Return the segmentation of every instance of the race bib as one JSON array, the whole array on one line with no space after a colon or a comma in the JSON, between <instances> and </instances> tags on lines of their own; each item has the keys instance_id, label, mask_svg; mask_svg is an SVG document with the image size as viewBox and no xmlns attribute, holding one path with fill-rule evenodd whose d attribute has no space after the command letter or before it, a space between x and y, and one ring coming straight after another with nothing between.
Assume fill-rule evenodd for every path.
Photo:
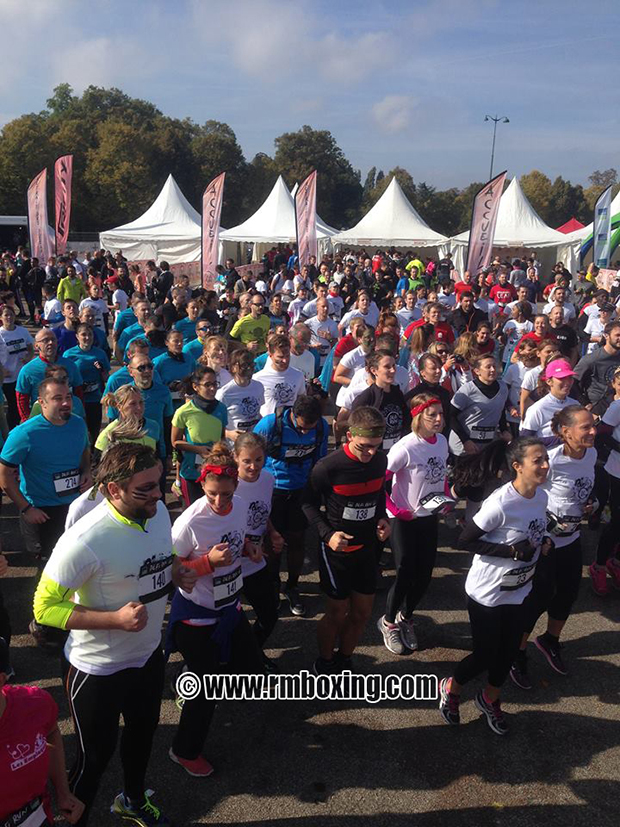
<instances>
[{"instance_id":1,"label":"race bib","mask_svg":"<svg viewBox=\"0 0 620 827\"><path fill-rule=\"evenodd\" d=\"M503 573L501 581L500 591L516 590L521 588L527 584L532 578L535 572L536 562L514 569L509 570Z\"/></svg>"},{"instance_id":2,"label":"race bib","mask_svg":"<svg viewBox=\"0 0 620 827\"><path fill-rule=\"evenodd\" d=\"M56 494L61 497L69 495L73 493L79 488L80 474L79 469L72 469L66 471L54 473L52 476L54 486Z\"/></svg>"},{"instance_id":3,"label":"race bib","mask_svg":"<svg viewBox=\"0 0 620 827\"><path fill-rule=\"evenodd\" d=\"M472 434L475 438L482 439L491 439L496 430L496 426L474 426L470 429Z\"/></svg>"},{"instance_id":4,"label":"race bib","mask_svg":"<svg viewBox=\"0 0 620 827\"><path fill-rule=\"evenodd\" d=\"M369 506L371 507L364 508L344 507L342 517L344 520L355 521L363 521L374 518L376 511L376 505Z\"/></svg>"},{"instance_id":5,"label":"race bib","mask_svg":"<svg viewBox=\"0 0 620 827\"><path fill-rule=\"evenodd\" d=\"M296 459L303 458L313 453L315 449L315 445L299 445L293 446L287 448L284 455L285 459Z\"/></svg>"},{"instance_id":6,"label":"race bib","mask_svg":"<svg viewBox=\"0 0 620 827\"><path fill-rule=\"evenodd\" d=\"M213 576L213 584L214 606L217 609L235 602L237 598L237 594L241 589L243 581L242 576L241 566L226 574Z\"/></svg>"},{"instance_id":7,"label":"race bib","mask_svg":"<svg viewBox=\"0 0 620 827\"><path fill-rule=\"evenodd\" d=\"M172 586L172 556L148 559L141 565L138 578L138 593L140 602L146 604L157 600L165 596L170 593Z\"/></svg>"},{"instance_id":8,"label":"race bib","mask_svg":"<svg viewBox=\"0 0 620 827\"><path fill-rule=\"evenodd\" d=\"M455 506L456 502L453 498L441 492L434 492L420 499L420 505L427 511L432 514L447 506Z\"/></svg>"},{"instance_id":9,"label":"race bib","mask_svg":"<svg viewBox=\"0 0 620 827\"><path fill-rule=\"evenodd\" d=\"M258 423L259 419L257 419L246 421L240 421L236 423L236 430L241 430L246 431L251 429Z\"/></svg>"},{"instance_id":10,"label":"race bib","mask_svg":"<svg viewBox=\"0 0 620 827\"><path fill-rule=\"evenodd\" d=\"M555 536L562 537L568 537L575 533L578 529L583 516L574 516L566 515L561 517L557 516L550 512L547 512L548 523L547 524L547 530Z\"/></svg>"}]
</instances>

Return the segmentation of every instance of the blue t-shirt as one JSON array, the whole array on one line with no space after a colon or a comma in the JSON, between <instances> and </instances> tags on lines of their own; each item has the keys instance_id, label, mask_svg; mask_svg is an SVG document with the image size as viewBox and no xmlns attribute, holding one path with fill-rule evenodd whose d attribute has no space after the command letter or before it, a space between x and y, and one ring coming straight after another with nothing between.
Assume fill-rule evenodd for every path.
<instances>
[{"instance_id":1,"label":"blue t-shirt","mask_svg":"<svg viewBox=\"0 0 620 827\"><path fill-rule=\"evenodd\" d=\"M124 353L128 344L133 338L140 337L145 338L145 331L142 325L136 322L124 328L118 339L118 348Z\"/></svg>"},{"instance_id":2,"label":"blue t-shirt","mask_svg":"<svg viewBox=\"0 0 620 827\"><path fill-rule=\"evenodd\" d=\"M76 331L68 330L64 325L53 330L58 340L58 355L63 355L67 350L77 346L77 340ZM109 344L105 333L102 329L95 327L93 330L94 338L93 342L95 346L103 350L108 356L110 352Z\"/></svg>"},{"instance_id":3,"label":"blue t-shirt","mask_svg":"<svg viewBox=\"0 0 620 827\"><path fill-rule=\"evenodd\" d=\"M42 415L38 415L17 426L10 432L0 455L0 461L10 466L20 466L20 491L31 504L37 507L67 505L79 496L80 474L79 468L84 450L89 447L88 434L85 422L78 416L72 414L69 420L63 425L53 425Z\"/></svg>"},{"instance_id":4,"label":"blue t-shirt","mask_svg":"<svg viewBox=\"0 0 620 827\"><path fill-rule=\"evenodd\" d=\"M124 366L109 376L103 392L104 396L115 391L123 385L133 384L133 380L127 367ZM108 411L107 415L110 420L118 416L117 412L112 407L108 407ZM161 385L161 380L155 371L153 371L153 382Z\"/></svg>"},{"instance_id":5,"label":"blue t-shirt","mask_svg":"<svg viewBox=\"0 0 620 827\"><path fill-rule=\"evenodd\" d=\"M151 344L146 336L142 333L132 337L129 341L128 341L123 354L124 361L128 361L128 349L133 341L139 339L143 339L149 342L149 349L148 354L150 359L153 360L167 352L167 348L164 346L155 346Z\"/></svg>"},{"instance_id":6,"label":"blue t-shirt","mask_svg":"<svg viewBox=\"0 0 620 827\"><path fill-rule=\"evenodd\" d=\"M86 402L99 402L102 396L102 392L104 384L102 378L102 371L95 367L95 362L99 362L103 367L103 372L109 372L110 368L110 364L107 355L99 348L94 346L88 351L84 351L78 346L65 351L65 358L69 359L77 365L84 381L84 398Z\"/></svg>"},{"instance_id":7,"label":"blue t-shirt","mask_svg":"<svg viewBox=\"0 0 620 827\"><path fill-rule=\"evenodd\" d=\"M49 363L44 361L38 356L37 356L21 368L18 375L16 385L16 392L30 395L30 403L33 404L38 397L38 391L40 383L44 380L47 367L51 364L57 364L66 367L68 374L69 386L74 389L83 385L83 380L79 369L75 363L63 357L58 357L55 363Z\"/></svg>"},{"instance_id":8,"label":"blue t-shirt","mask_svg":"<svg viewBox=\"0 0 620 827\"><path fill-rule=\"evenodd\" d=\"M183 353L183 361L178 361L167 352L154 359L155 372L163 384L169 387L173 382L177 382L189 376L193 371L195 367L195 361ZM180 391L170 389L175 408L179 407L186 400L182 399Z\"/></svg>"},{"instance_id":9,"label":"blue t-shirt","mask_svg":"<svg viewBox=\"0 0 620 827\"><path fill-rule=\"evenodd\" d=\"M183 346L183 353L196 361L203 355L204 342L198 338L193 339Z\"/></svg>"},{"instance_id":10,"label":"blue t-shirt","mask_svg":"<svg viewBox=\"0 0 620 827\"><path fill-rule=\"evenodd\" d=\"M197 338L196 329L197 320L192 322L188 317L181 319L174 324L174 328L182 333L184 342L185 343L189 342Z\"/></svg>"},{"instance_id":11,"label":"blue t-shirt","mask_svg":"<svg viewBox=\"0 0 620 827\"><path fill-rule=\"evenodd\" d=\"M133 308L128 308L116 314L113 331L119 335L128 327L137 321Z\"/></svg>"},{"instance_id":12,"label":"blue t-shirt","mask_svg":"<svg viewBox=\"0 0 620 827\"><path fill-rule=\"evenodd\" d=\"M329 427L327 421L322 417L322 438L316 452L317 428L321 427L320 423L309 433L302 433L293 427L291 420L291 412L289 408L282 415L282 436L278 459L267 456L264 467L271 472L275 479L275 487L287 490L299 490L306 485L313 465L327 454ZM262 435L268 444L273 443L276 432L276 414L269 414L261 419L253 428L254 432ZM294 458L301 461L286 461L285 457Z\"/></svg>"},{"instance_id":13,"label":"blue t-shirt","mask_svg":"<svg viewBox=\"0 0 620 827\"><path fill-rule=\"evenodd\" d=\"M268 353L266 352L254 358L254 371L255 373L263 369L267 363Z\"/></svg>"}]
</instances>

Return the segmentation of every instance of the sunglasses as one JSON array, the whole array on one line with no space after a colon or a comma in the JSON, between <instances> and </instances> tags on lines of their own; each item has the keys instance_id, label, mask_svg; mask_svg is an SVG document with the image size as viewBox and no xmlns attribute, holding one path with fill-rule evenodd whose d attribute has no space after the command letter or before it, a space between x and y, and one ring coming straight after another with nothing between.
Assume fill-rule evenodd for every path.
<instances>
[{"instance_id":1,"label":"sunglasses","mask_svg":"<svg viewBox=\"0 0 620 827\"><path fill-rule=\"evenodd\" d=\"M137 366L136 365L136 370L140 373L152 371L154 367L152 363L145 363Z\"/></svg>"}]
</instances>

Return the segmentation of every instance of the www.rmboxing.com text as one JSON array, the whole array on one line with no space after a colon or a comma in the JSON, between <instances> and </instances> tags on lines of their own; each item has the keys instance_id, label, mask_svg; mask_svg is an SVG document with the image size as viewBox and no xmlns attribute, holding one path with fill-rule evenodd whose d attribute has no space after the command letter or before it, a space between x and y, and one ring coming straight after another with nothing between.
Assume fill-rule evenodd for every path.
<instances>
[{"instance_id":1,"label":"www.rmboxing.com text","mask_svg":"<svg viewBox=\"0 0 620 827\"><path fill-rule=\"evenodd\" d=\"M372 674L366 675L354 674L348 671L332 675L315 675L303 669L299 674L281 674L197 675L191 672L183 672L176 681L176 689L179 696L185 700L193 700L201 694L208 700L330 700L359 701L371 703L395 700L420 701L432 701L438 699L438 678L434 675L384 675Z\"/></svg>"}]
</instances>

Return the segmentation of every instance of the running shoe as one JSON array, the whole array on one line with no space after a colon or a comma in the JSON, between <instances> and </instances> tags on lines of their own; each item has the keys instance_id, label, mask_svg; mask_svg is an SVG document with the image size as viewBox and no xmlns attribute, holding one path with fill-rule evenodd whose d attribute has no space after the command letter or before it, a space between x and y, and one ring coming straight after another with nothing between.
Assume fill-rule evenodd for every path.
<instances>
[{"instance_id":1,"label":"running shoe","mask_svg":"<svg viewBox=\"0 0 620 827\"><path fill-rule=\"evenodd\" d=\"M214 772L213 766L201 755L196 758L191 760L182 758L176 755L170 747L168 754L171 760L181 766L190 776L203 778L211 776Z\"/></svg>"},{"instance_id":2,"label":"running shoe","mask_svg":"<svg viewBox=\"0 0 620 827\"><path fill-rule=\"evenodd\" d=\"M119 793L115 798L113 803L110 809L111 813L121 816L124 821L139 827L173 827L172 823L163 813L160 808L156 807L151 801L148 793L145 793L145 801L139 808L134 809L126 799L123 793Z\"/></svg>"},{"instance_id":3,"label":"running shoe","mask_svg":"<svg viewBox=\"0 0 620 827\"><path fill-rule=\"evenodd\" d=\"M280 674L281 670L277 663L273 660L268 657L263 651L261 657L265 673L270 674Z\"/></svg>"},{"instance_id":4,"label":"running shoe","mask_svg":"<svg viewBox=\"0 0 620 827\"><path fill-rule=\"evenodd\" d=\"M488 704L485 698L483 690L480 690L475 697L474 702L476 706L486 717L488 725L497 735L504 735L508 733L509 729L505 716L501 708L500 699Z\"/></svg>"},{"instance_id":5,"label":"running shoe","mask_svg":"<svg viewBox=\"0 0 620 827\"><path fill-rule=\"evenodd\" d=\"M556 645L548 640L545 635L539 635L534 641L536 646L545 657L550 665L558 674L567 675L568 671L562 659L560 651L561 647L560 642Z\"/></svg>"},{"instance_id":6,"label":"running shoe","mask_svg":"<svg viewBox=\"0 0 620 827\"><path fill-rule=\"evenodd\" d=\"M325 660L324 658L318 657L314 662L312 666L312 671L315 676L324 675L331 675L336 674L340 671L338 663L334 659L330 660Z\"/></svg>"},{"instance_id":7,"label":"running shoe","mask_svg":"<svg viewBox=\"0 0 620 827\"><path fill-rule=\"evenodd\" d=\"M607 575L607 571L605 567L598 567L594 562L588 569L591 579L592 590L599 596L605 596L608 594Z\"/></svg>"},{"instance_id":8,"label":"running shoe","mask_svg":"<svg viewBox=\"0 0 620 827\"><path fill-rule=\"evenodd\" d=\"M606 568L612 580L612 585L615 589L620 590L620 562L617 558L613 557L607 560L606 564Z\"/></svg>"},{"instance_id":9,"label":"running shoe","mask_svg":"<svg viewBox=\"0 0 620 827\"><path fill-rule=\"evenodd\" d=\"M339 651L337 651L334 656L334 661L336 665L336 672L343 672L348 671L353 672L353 664L351 656L345 656Z\"/></svg>"},{"instance_id":10,"label":"running shoe","mask_svg":"<svg viewBox=\"0 0 620 827\"><path fill-rule=\"evenodd\" d=\"M377 626L383 637L384 644L389 651L400 656L406 653L406 649L403 643L399 625L396 623L389 623L384 614L377 622Z\"/></svg>"},{"instance_id":11,"label":"running shoe","mask_svg":"<svg viewBox=\"0 0 620 827\"><path fill-rule=\"evenodd\" d=\"M524 650L520 650L510 670L510 676L514 684L525 691L534 688L528 674L527 656Z\"/></svg>"},{"instance_id":12,"label":"running shoe","mask_svg":"<svg viewBox=\"0 0 620 827\"><path fill-rule=\"evenodd\" d=\"M460 725L460 715L459 708L460 700L459 696L448 691L448 685L451 678L444 678L440 681L439 688L440 697L439 710L444 720L451 725Z\"/></svg>"},{"instance_id":13,"label":"running shoe","mask_svg":"<svg viewBox=\"0 0 620 827\"><path fill-rule=\"evenodd\" d=\"M283 590L284 597L288 601L291 613L296 616L304 616L306 611L305 606L301 599L298 589L295 587L291 587L285 586Z\"/></svg>"},{"instance_id":14,"label":"running shoe","mask_svg":"<svg viewBox=\"0 0 620 827\"><path fill-rule=\"evenodd\" d=\"M415 630L415 626L413 618L406 619L400 610L396 617L396 623L400 629L401 640L406 648L411 651L414 651L418 649L418 642Z\"/></svg>"}]
</instances>

